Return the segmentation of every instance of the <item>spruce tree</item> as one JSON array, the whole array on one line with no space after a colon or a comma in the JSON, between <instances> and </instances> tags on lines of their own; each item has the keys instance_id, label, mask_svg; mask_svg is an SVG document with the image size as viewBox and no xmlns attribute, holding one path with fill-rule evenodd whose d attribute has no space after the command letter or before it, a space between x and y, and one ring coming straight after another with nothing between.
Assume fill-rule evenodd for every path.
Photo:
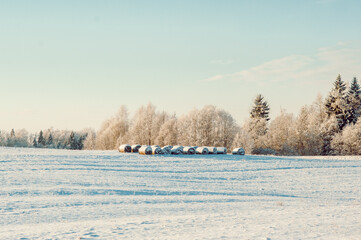
<instances>
[{"instance_id":1,"label":"spruce tree","mask_svg":"<svg viewBox=\"0 0 361 240\"><path fill-rule=\"evenodd\" d=\"M7 144L5 144L9 147L15 147L16 143L16 141L15 132L13 128L10 133L10 137L9 135L7 139Z\"/></svg>"},{"instance_id":2,"label":"spruce tree","mask_svg":"<svg viewBox=\"0 0 361 240\"><path fill-rule=\"evenodd\" d=\"M348 93L347 91L346 99L348 108L347 111L347 123L351 123L355 124L357 120L361 113L361 100L360 95L361 93L360 86L355 76L352 81Z\"/></svg>"},{"instance_id":3,"label":"spruce tree","mask_svg":"<svg viewBox=\"0 0 361 240\"><path fill-rule=\"evenodd\" d=\"M38 147L38 143L37 142L36 137L34 137L33 142L33 147L36 147L34 148Z\"/></svg>"},{"instance_id":4,"label":"spruce tree","mask_svg":"<svg viewBox=\"0 0 361 240\"><path fill-rule=\"evenodd\" d=\"M11 138L15 138L15 133L14 129L12 129L10 135Z\"/></svg>"},{"instance_id":5,"label":"spruce tree","mask_svg":"<svg viewBox=\"0 0 361 240\"><path fill-rule=\"evenodd\" d=\"M41 148L42 147L46 145L46 143L45 139L43 135L43 131L41 130L39 134L38 141L38 146L39 144Z\"/></svg>"},{"instance_id":6,"label":"spruce tree","mask_svg":"<svg viewBox=\"0 0 361 240\"><path fill-rule=\"evenodd\" d=\"M84 143L83 143L86 138L86 135L83 135L79 137L77 143L77 148L78 150L82 150L84 146Z\"/></svg>"},{"instance_id":7,"label":"spruce tree","mask_svg":"<svg viewBox=\"0 0 361 240\"><path fill-rule=\"evenodd\" d=\"M77 148L78 146L76 145L78 145L75 135L76 134L72 131L69 137L69 138L70 149L74 150L79 148Z\"/></svg>"},{"instance_id":8,"label":"spruce tree","mask_svg":"<svg viewBox=\"0 0 361 240\"><path fill-rule=\"evenodd\" d=\"M258 94L254 101L254 105L250 113L252 119L264 119L267 121L269 121L270 120L269 115L269 111L270 109L268 104L267 101L265 101L263 96L260 94Z\"/></svg>"},{"instance_id":9,"label":"spruce tree","mask_svg":"<svg viewBox=\"0 0 361 240\"><path fill-rule=\"evenodd\" d=\"M334 83L334 86L326 100L325 107L326 105L326 112L328 116L328 117L335 116L337 120L339 128L341 131L346 124L347 122L347 105L346 98L345 94L346 86L345 82L343 82L340 75L339 74Z\"/></svg>"},{"instance_id":10,"label":"spruce tree","mask_svg":"<svg viewBox=\"0 0 361 240\"><path fill-rule=\"evenodd\" d=\"M49 146L53 145L53 137L51 133L50 132L48 139L47 138L46 144Z\"/></svg>"},{"instance_id":11,"label":"spruce tree","mask_svg":"<svg viewBox=\"0 0 361 240\"><path fill-rule=\"evenodd\" d=\"M269 111L270 109L267 102L261 94L258 94L254 100L254 104L251 110L250 115L250 120L248 124L247 125L246 129L254 144L254 148L251 152L264 152L262 151L266 148L265 141L265 137L268 130L268 124L267 124L270 119L269 116Z\"/></svg>"}]
</instances>

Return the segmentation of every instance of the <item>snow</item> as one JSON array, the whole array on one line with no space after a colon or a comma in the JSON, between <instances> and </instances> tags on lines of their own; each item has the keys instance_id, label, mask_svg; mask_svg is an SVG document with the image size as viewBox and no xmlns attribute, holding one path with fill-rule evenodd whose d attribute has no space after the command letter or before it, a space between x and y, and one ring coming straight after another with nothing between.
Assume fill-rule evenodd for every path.
<instances>
[{"instance_id":1,"label":"snow","mask_svg":"<svg viewBox=\"0 0 361 240\"><path fill-rule=\"evenodd\" d=\"M361 157L336 157L292 157L221 155L182 155L146 156L133 153L120 153L116 151L78 151L38 149L0 148L0 239L213 239L359 239L361 235Z\"/></svg>"}]
</instances>

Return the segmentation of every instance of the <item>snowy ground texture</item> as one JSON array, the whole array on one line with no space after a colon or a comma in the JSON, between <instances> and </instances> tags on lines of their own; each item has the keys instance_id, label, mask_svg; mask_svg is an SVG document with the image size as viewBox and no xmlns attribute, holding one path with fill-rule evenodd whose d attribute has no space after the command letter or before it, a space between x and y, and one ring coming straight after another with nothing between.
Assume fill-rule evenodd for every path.
<instances>
[{"instance_id":1,"label":"snowy ground texture","mask_svg":"<svg viewBox=\"0 0 361 240\"><path fill-rule=\"evenodd\" d=\"M77 151L9 148L0 148L0 239L213 239L361 239L361 157L340 157L318 158L215 155L205 156L143 156L136 154L124 154L114 151Z\"/></svg>"}]
</instances>

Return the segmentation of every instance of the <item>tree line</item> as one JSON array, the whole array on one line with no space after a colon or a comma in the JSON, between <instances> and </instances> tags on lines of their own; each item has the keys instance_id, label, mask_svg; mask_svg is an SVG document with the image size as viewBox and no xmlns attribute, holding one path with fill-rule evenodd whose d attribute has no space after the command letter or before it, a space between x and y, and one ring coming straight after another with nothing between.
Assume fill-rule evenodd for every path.
<instances>
[{"instance_id":1,"label":"tree line","mask_svg":"<svg viewBox=\"0 0 361 240\"><path fill-rule=\"evenodd\" d=\"M280 115L271 121L268 116L269 114L269 108L267 103L260 94L255 100L249 120L243 126L233 142L246 147L247 152L257 154L301 155L356 155L361 154L361 121L358 121L361 113L360 84L355 77L348 85L342 80L340 75L338 75L328 96L324 99L319 95L313 103L314 104L303 106L296 117L285 111L281 111Z\"/></svg>"},{"instance_id":2,"label":"tree line","mask_svg":"<svg viewBox=\"0 0 361 240\"><path fill-rule=\"evenodd\" d=\"M210 146L223 146L229 149L236 147L244 147L247 153L258 154L293 155L348 155L361 154L361 121L359 121L361 110L360 85L357 79L353 78L348 85L338 75L328 96L324 99L319 95L312 104L303 106L296 116L283 110L272 121L269 116L270 108L268 103L261 94L255 98L247 120L242 125L238 125L232 116L224 110L211 105L206 106L201 109L195 109L180 117L164 112L157 112L155 106L151 104L139 108L134 117L130 120L126 107L122 106L116 115L105 121L97 133L93 144L93 149L116 149L120 144L175 145Z\"/></svg>"},{"instance_id":3,"label":"tree line","mask_svg":"<svg viewBox=\"0 0 361 240\"><path fill-rule=\"evenodd\" d=\"M91 129L85 129L78 132L74 131L62 130L56 130L52 129L42 130L38 133L33 134L29 133L24 129L16 130L12 129L9 133L2 131L0 131L0 146L15 147L23 147L46 148L69 149L75 150L79 150L84 149L87 145L87 139L91 139L91 136L95 136L95 132Z\"/></svg>"},{"instance_id":4,"label":"tree line","mask_svg":"<svg viewBox=\"0 0 361 240\"><path fill-rule=\"evenodd\" d=\"M35 134L30 134L25 130L13 130L9 133L0 132L0 145L7 146L77 149L97 149L108 150L115 149L122 144L162 145L221 146L231 149L235 147L243 147L247 153L258 154L297 155L346 155L361 154L361 121L359 121L361 110L360 85L355 77L348 85L338 75L328 96L324 99L319 95L311 105L304 105L296 116L283 110L273 119L269 118L270 106L261 94L255 98L248 118L242 125L238 125L230 113L213 105L208 105L200 109L194 109L181 117L162 111L157 111L156 107L151 103L138 109L132 118L130 117L127 108L123 105L115 115L105 121L97 132L91 129L86 129L79 132L48 129Z\"/></svg>"}]
</instances>

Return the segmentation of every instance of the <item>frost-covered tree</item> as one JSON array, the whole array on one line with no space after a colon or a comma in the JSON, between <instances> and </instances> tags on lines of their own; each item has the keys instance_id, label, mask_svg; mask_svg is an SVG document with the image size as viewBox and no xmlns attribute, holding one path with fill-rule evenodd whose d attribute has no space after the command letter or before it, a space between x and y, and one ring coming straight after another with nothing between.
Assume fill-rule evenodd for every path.
<instances>
[{"instance_id":1,"label":"frost-covered tree","mask_svg":"<svg viewBox=\"0 0 361 240\"><path fill-rule=\"evenodd\" d=\"M327 120L328 116L326 110L325 102L324 101L322 95L319 94L316 99L311 105L312 106L307 107L307 110L309 114L309 118L310 124L313 128L320 128L320 125Z\"/></svg>"},{"instance_id":2,"label":"frost-covered tree","mask_svg":"<svg viewBox=\"0 0 361 240\"><path fill-rule=\"evenodd\" d=\"M65 130L59 130L47 129L49 130L45 131L46 134L51 132L53 136L53 144L54 148L58 148L61 149L66 148L70 148L69 143L69 137L71 133L71 131Z\"/></svg>"},{"instance_id":3,"label":"frost-covered tree","mask_svg":"<svg viewBox=\"0 0 361 240\"><path fill-rule=\"evenodd\" d=\"M286 113L283 109L280 115L275 118L270 124L269 129L267 133L267 148L272 149L279 154L286 155L295 155L296 153L292 146L291 142L291 138L293 131L294 120L292 114Z\"/></svg>"},{"instance_id":4,"label":"frost-covered tree","mask_svg":"<svg viewBox=\"0 0 361 240\"><path fill-rule=\"evenodd\" d=\"M319 110L317 105L312 105L310 106L306 106L302 107L299 114L296 118L292 127L292 132L290 140L290 144L294 150L298 155L320 155L323 142L321 136L320 128L322 124L323 120L320 120L320 116L318 110Z\"/></svg>"},{"instance_id":5,"label":"frost-covered tree","mask_svg":"<svg viewBox=\"0 0 361 240\"><path fill-rule=\"evenodd\" d=\"M77 148L78 150L82 150L84 147L84 142L87 136L85 135L79 135L77 139Z\"/></svg>"},{"instance_id":6,"label":"frost-covered tree","mask_svg":"<svg viewBox=\"0 0 361 240\"><path fill-rule=\"evenodd\" d=\"M270 109L267 101L265 101L263 96L260 94L255 97L253 106L250 112L250 119L246 121L245 126L244 124L244 129L247 130L253 142L253 152L263 152L262 148L263 149L267 148L266 138L266 134L268 130L269 113Z\"/></svg>"},{"instance_id":7,"label":"frost-covered tree","mask_svg":"<svg viewBox=\"0 0 361 240\"><path fill-rule=\"evenodd\" d=\"M335 135L331 141L331 147L333 151L334 154L341 155L360 155L361 153L361 121L357 121L356 124L347 125L343 130L344 131L336 133Z\"/></svg>"},{"instance_id":8,"label":"frost-covered tree","mask_svg":"<svg viewBox=\"0 0 361 240\"><path fill-rule=\"evenodd\" d=\"M210 146L214 145L213 140L214 140L215 130L216 108L216 107L212 105L208 105L201 109L198 115L198 121L197 126L198 124L197 131L198 134L197 139L198 145L203 146Z\"/></svg>"},{"instance_id":9,"label":"frost-covered tree","mask_svg":"<svg viewBox=\"0 0 361 240\"><path fill-rule=\"evenodd\" d=\"M201 145L197 142L199 141L198 137L198 115L200 114L199 110L195 109L191 110L187 115L181 117L178 121L177 127L178 133L178 138L179 144L187 146L188 145L198 146Z\"/></svg>"},{"instance_id":10,"label":"frost-covered tree","mask_svg":"<svg viewBox=\"0 0 361 240\"><path fill-rule=\"evenodd\" d=\"M155 144L162 146L169 145L177 145L178 143L178 136L177 119L174 117L173 117L169 119L161 125L158 136L156 139Z\"/></svg>"},{"instance_id":11,"label":"frost-covered tree","mask_svg":"<svg viewBox=\"0 0 361 240\"><path fill-rule=\"evenodd\" d=\"M152 145L156 144L159 133L161 128L163 124L167 122L169 118L169 114L165 112L157 112L156 107L150 103L146 106L141 106L137 111L135 115L132 120L132 122L129 133L130 142L133 144Z\"/></svg>"},{"instance_id":12,"label":"frost-covered tree","mask_svg":"<svg viewBox=\"0 0 361 240\"><path fill-rule=\"evenodd\" d=\"M15 130L13 129L12 128L10 134L7 135L6 144L6 146L11 147L15 147L16 141L15 134Z\"/></svg>"},{"instance_id":13,"label":"frost-covered tree","mask_svg":"<svg viewBox=\"0 0 361 240\"><path fill-rule=\"evenodd\" d=\"M36 137L33 138L32 146L36 148L37 146L38 148L38 144L36 138Z\"/></svg>"},{"instance_id":14,"label":"frost-covered tree","mask_svg":"<svg viewBox=\"0 0 361 240\"><path fill-rule=\"evenodd\" d=\"M68 136L68 138L66 142L65 141L65 145L64 148L69 149L71 149L72 145L71 147L72 144L74 148L75 144L75 135L73 131L71 131L71 132Z\"/></svg>"},{"instance_id":15,"label":"frost-covered tree","mask_svg":"<svg viewBox=\"0 0 361 240\"><path fill-rule=\"evenodd\" d=\"M15 130L13 129L11 129L10 136L10 138L15 138Z\"/></svg>"},{"instance_id":16,"label":"frost-covered tree","mask_svg":"<svg viewBox=\"0 0 361 240\"><path fill-rule=\"evenodd\" d=\"M248 131L243 128L240 128L236 134L234 139L232 145L231 149L243 147L241 148L245 149L246 154L251 154L254 147L254 141L250 135Z\"/></svg>"},{"instance_id":17,"label":"frost-covered tree","mask_svg":"<svg viewBox=\"0 0 361 240\"><path fill-rule=\"evenodd\" d=\"M46 144L47 146L52 147L53 145L53 137L51 132L50 131L48 138L47 136Z\"/></svg>"},{"instance_id":18,"label":"frost-covered tree","mask_svg":"<svg viewBox=\"0 0 361 240\"><path fill-rule=\"evenodd\" d=\"M84 145L83 146L84 139L85 141L86 136L78 133L76 133L72 131L70 134L68 142L69 144L69 148L73 150L82 150Z\"/></svg>"},{"instance_id":19,"label":"frost-covered tree","mask_svg":"<svg viewBox=\"0 0 361 240\"><path fill-rule=\"evenodd\" d=\"M83 135L87 137L85 138L84 143L84 149L89 150L94 150L96 146L96 134L94 130L89 128L82 130Z\"/></svg>"},{"instance_id":20,"label":"frost-covered tree","mask_svg":"<svg viewBox=\"0 0 361 240\"><path fill-rule=\"evenodd\" d=\"M19 129L16 131L15 142L15 146L18 147L28 147L29 145L29 132L24 129Z\"/></svg>"},{"instance_id":21,"label":"frost-covered tree","mask_svg":"<svg viewBox=\"0 0 361 240\"><path fill-rule=\"evenodd\" d=\"M0 130L0 146L5 146L6 142L5 144L5 139L6 139L4 134L3 131Z\"/></svg>"},{"instance_id":22,"label":"frost-covered tree","mask_svg":"<svg viewBox=\"0 0 361 240\"><path fill-rule=\"evenodd\" d=\"M292 129L293 131L292 135L291 144L298 153L300 155L306 155L307 150L308 146L308 134L309 116L307 107L302 107L300 112L297 118L296 119Z\"/></svg>"},{"instance_id":23,"label":"frost-covered tree","mask_svg":"<svg viewBox=\"0 0 361 240\"><path fill-rule=\"evenodd\" d=\"M153 145L158 134L155 129L158 129L158 125L157 118L156 108L153 104L149 103L146 107L141 106L136 113L133 119L130 136L131 136L131 142L135 144L148 145Z\"/></svg>"},{"instance_id":24,"label":"frost-covered tree","mask_svg":"<svg viewBox=\"0 0 361 240\"><path fill-rule=\"evenodd\" d=\"M326 113L327 113L329 117L334 116L336 117L340 131L347 123L347 103L345 94L346 86L345 82L343 81L342 80L340 75L339 74L334 83L334 86L326 100L325 107L326 105Z\"/></svg>"},{"instance_id":25,"label":"frost-covered tree","mask_svg":"<svg viewBox=\"0 0 361 240\"><path fill-rule=\"evenodd\" d=\"M51 128L44 131L42 129L39 133L39 137L35 134L30 134L24 129L19 129L13 130L5 135L4 133L0 133L0 140L5 144L1 144L3 145L11 147L39 147L44 148L42 147L53 148L70 148L70 144L69 139L72 131L64 130L55 130ZM77 142L76 149L82 149L84 140L87 135L80 132L73 132ZM3 141L1 138L2 136L6 136ZM40 144L38 143L40 139Z\"/></svg>"},{"instance_id":26,"label":"frost-covered tree","mask_svg":"<svg viewBox=\"0 0 361 240\"><path fill-rule=\"evenodd\" d=\"M321 154L325 155L334 154L331 146L331 142L334 136L341 131L346 125L348 121L348 117L350 116L349 112L349 108L347 104L347 100L345 91L346 89L346 84L341 80L341 76L339 74L334 84L334 86L326 100L325 106L326 108L326 112L328 119L322 123L321 128L321 136L323 140L323 144Z\"/></svg>"},{"instance_id":27,"label":"frost-covered tree","mask_svg":"<svg viewBox=\"0 0 361 240\"><path fill-rule=\"evenodd\" d=\"M106 120L102 125L100 129L97 133L96 144L96 148L98 149L102 149L107 150L116 149L118 146L118 139L121 137L125 136L129 130L129 121L127 108L125 106L121 106L117 114L109 119Z\"/></svg>"},{"instance_id":28,"label":"frost-covered tree","mask_svg":"<svg viewBox=\"0 0 361 240\"><path fill-rule=\"evenodd\" d=\"M238 130L238 127L233 118L229 113L212 105L208 105L199 110L195 109L193 110L185 116L181 117L178 122L178 137L180 144L184 145L201 146L224 146L228 148L231 148L234 138Z\"/></svg>"},{"instance_id":29,"label":"frost-covered tree","mask_svg":"<svg viewBox=\"0 0 361 240\"><path fill-rule=\"evenodd\" d=\"M258 95L257 95L254 101L254 104L250 113L250 117L253 119L265 119L266 121L270 121L269 114L270 109L268 104L267 101L265 101L263 96L260 94Z\"/></svg>"},{"instance_id":30,"label":"frost-covered tree","mask_svg":"<svg viewBox=\"0 0 361 240\"><path fill-rule=\"evenodd\" d=\"M263 149L267 148L267 138L266 134L268 130L268 124L266 119L265 118L261 118L255 119L251 118L247 120L243 126L243 127L248 133L253 143L253 148L252 152L259 152L263 151L260 149Z\"/></svg>"},{"instance_id":31,"label":"frost-covered tree","mask_svg":"<svg viewBox=\"0 0 361 240\"><path fill-rule=\"evenodd\" d=\"M321 155L329 155L334 154L331 146L331 142L335 135L336 134L340 132L339 127L339 122L336 116L330 116L326 121L321 124L320 129L320 135L323 141L323 143L321 151Z\"/></svg>"},{"instance_id":32,"label":"frost-covered tree","mask_svg":"<svg viewBox=\"0 0 361 240\"><path fill-rule=\"evenodd\" d=\"M70 149L74 150L77 149L78 149L78 145L77 140L75 136L75 133L72 131L69 137L69 143Z\"/></svg>"},{"instance_id":33,"label":"frost-covered tree","mask_svg":"<svg viewBox=\"0 0 361 240\"><path fill-rule=\"evenodd\" d=\"M233 142L236 135L239 131L239 127L236 123L234 119L231 114L226 111L222 109L217 109L216 121L215 128L214 145L217 146L223 146L228 148L229 150L232 146Z\"/></svg>"},{"instance_id":34,"label":"frost-covered tree","mask_svg":"<svg viewBox=\"0 0 361 240\"><path fill-rule=\"evenodd\" d=\"M355 76L352 81L349 89L346 96L347 108L347 123L351 123L355 124L360 115L361 111L361 103L360 92L361 94L360 86Z\"/></svg>"},{"instance_id":35,"label":"frost-covered tree","mask_svg":"<svg viewBox=\"0 0 361 240\"><path fill-rule=\"evenodd\" d=\"M164 111L163 112L157 113L156 113L152 129L152 133L151 134L152 138L151 140L153 144L162 145L162 144L157 143L158 138L160 133L160 131L162 127L170 118L169 114ZM176 127L176 125L172 125L175 127Z\"/></svg>"},{"instance_id":36,"label":"frost-covered tree","mask_svg":"<svg viewBox=\"0 0 361 240\"><path fill-rule=\"evenodd\" d=\"M46 141L43 135L43 131L42 130L39 132L38 141L38 146L40 147L44 147L46 145Z\"/></svg>"},{"instance_id":37,"label":"frost-covered tree","mask_svg":"<svg viewBox=\"0 0 361 240\"><path fill-rule=\"evenodd\" d=\"M30 145L29 140L29 136L28 132L24 129L19 129L15 130L13 129L9 132L11 133L3 133L2 135L0 131L0 142L3 144L0 144L1 145L7 146L10 147L27 147Z\"/></svg>"}]
</instances>

